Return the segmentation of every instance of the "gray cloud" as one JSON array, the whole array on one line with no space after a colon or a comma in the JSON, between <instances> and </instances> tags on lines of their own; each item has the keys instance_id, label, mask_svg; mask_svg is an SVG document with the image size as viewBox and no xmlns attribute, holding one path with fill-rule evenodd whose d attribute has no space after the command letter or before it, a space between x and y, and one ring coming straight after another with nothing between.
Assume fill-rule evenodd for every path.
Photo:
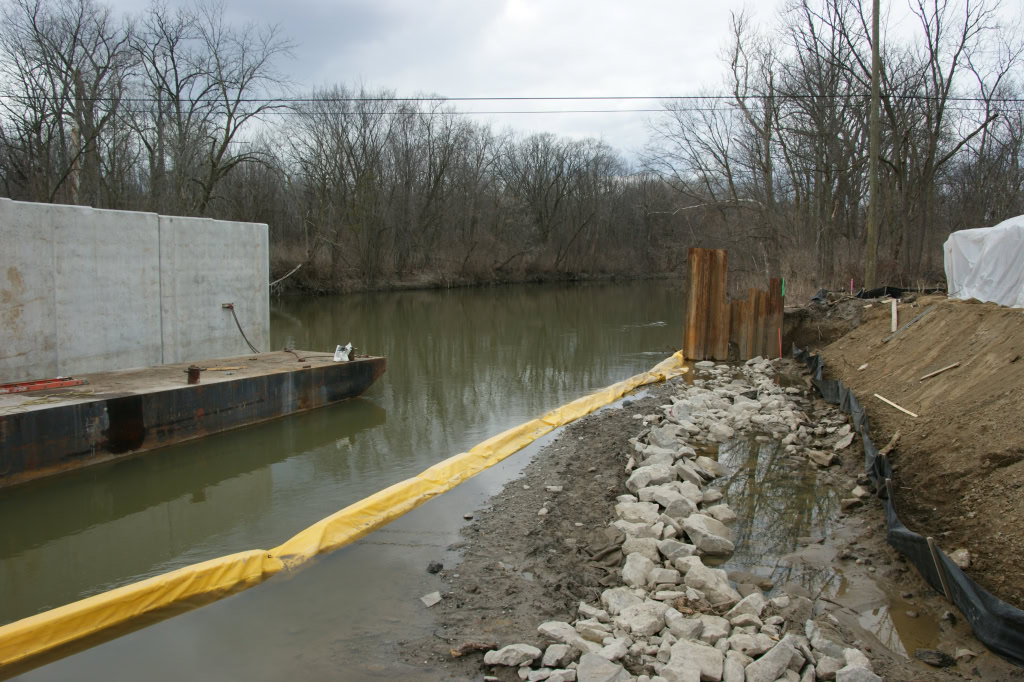
<instances>
[{"instance_id":1,"label":"gray cloud","mask_svg":"<svg viewBox=\"0 0 1024 682\"><path fill-rule=\"evenodd\" d=\"M363 82L374 88L391 88L402 94L435 93L447 96L519 96L687 94L720 81L720 48L726 37L729 11L742 8L742 0L723 0L713 3L684 0L440 0L431 3L414 0L291 0L227 0L231 19L275 23L296 43L296 59L285 67L303 89L326 84ZM614 114L500 115L478 117L525 131L546 130L565 135L601 137L626 152L640 148L646 140L646 113ZM459 109L490 110L527 109L625 109L657 107L656 101L626 102L495 102L459 103ZM114 0L114 7L136 12L146 6L143 0Z\"/></svg>"}]
</instances>

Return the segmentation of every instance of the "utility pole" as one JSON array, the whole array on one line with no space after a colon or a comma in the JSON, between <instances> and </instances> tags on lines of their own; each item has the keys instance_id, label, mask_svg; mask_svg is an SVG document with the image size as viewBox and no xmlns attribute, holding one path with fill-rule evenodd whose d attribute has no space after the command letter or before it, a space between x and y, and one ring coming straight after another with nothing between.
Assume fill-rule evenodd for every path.
<instances>
[{"instance_id":1,"label":"utility pole","mask_svg":"<svg viewBox=\"0 0 1024 682\"><path fill-rule=\"evenodd\" d=\"M879 118L880 98L880 71L879 24L880 0L873 0L872 35L872 60L871 105L869 124L869 204L868 204L866 245L864 259L865 268L864 277L864 289L870 289L876 287L879 232L879 214L878 181L880 146L880 122Z\"/></svg>"}]
</instances>

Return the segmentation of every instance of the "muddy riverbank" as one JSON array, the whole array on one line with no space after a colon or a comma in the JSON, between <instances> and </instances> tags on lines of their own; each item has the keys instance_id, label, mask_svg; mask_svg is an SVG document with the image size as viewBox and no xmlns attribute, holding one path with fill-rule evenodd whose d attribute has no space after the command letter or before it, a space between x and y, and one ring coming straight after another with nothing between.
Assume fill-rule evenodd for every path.
<instances>
[{"instance_id":1,"label":"muddy riverbank","mask_svg":"<svg viewBox=\"0 0 1024 682\"><path fill-rule=\"evenodd\" d=\"M847 437L844 417L810 393L797 365L785 362L782 375L718 368L650 389L642 398L629 399L567 427L523 472L474 517L456 548L460 561L441 568L441 601L430 608L437 625L433 637L403 646L409 659L441 670L452 679L520 679L518 666L487 665L480 651L455 657L451 652L472 645L528 644L544 653L554 640L537 632L541 623L593 621L594 611L609 610L607 592L621 587L628 554L651 553L651 542L624 539L644 529L609 522L647 509L633 506L625 495L649 496L626 469L664 456L651 441L651 428L675 427L680 450L693 447L677 461L690 462L698 473L720 463L723 474L702 482L701 516L724 503L737 517L718 511L728 523L733 550L715 558L713 543L694 550L702 565L725 570L738 596L763 595L767 601L759 616L773 647L787 635L806 636L811 618L837 646L866 653L876 674L891 680L1024 679L1019 670L986 653L959 618L885 543L882 514L873 499L853 502L864 456L856 440L837 448ZM614 660L630 676L653 675L684 663L670 655L679 646L681 625L641 637L620 620L621 614L608 613L606 624L608 645L625 648ZM687 602L670 593L687 591L686 577L660 546L651 557L667 584L650 587L643 599L668 605L689 618L727 616L734 603ZM728 644L736 635L761 634L745 621L717 638L710 632L693 644L717 646L724 660L742 660ZM937 650L959 659L941 671L912 658L918 649ZM759 401L758 420L750 415L728 418L726 406ZM679 546L694 538L688 530L665 531L664 519L658 543L677 538ZM601 626L583 623L591 642L603 639ZM531 671L535 680L548 674L539 655ZM692 399L712 392L722 403L702 405ZM802 666L806 675L808 661L823 654L815 648ZM770 654L748 649L759 660Z\"/></svg>"}]
</instances>

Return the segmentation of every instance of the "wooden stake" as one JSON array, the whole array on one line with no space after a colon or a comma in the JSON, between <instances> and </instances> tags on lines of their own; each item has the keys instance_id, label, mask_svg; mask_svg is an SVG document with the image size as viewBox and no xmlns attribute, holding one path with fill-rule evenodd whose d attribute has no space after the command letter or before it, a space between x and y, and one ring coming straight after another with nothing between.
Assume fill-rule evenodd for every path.
<instances>
[{"instance_id":1,"label":"wooden stake","mask_svg":"<svg viewBox=\"0 0 1024 682\"><path fill-rule=\"evenodd\" d=\"M889 442L879 453L879 455L884 457L891 453L895 447L901 436L901 431L897 430L894 434Z\"/></svg>"},{"instance_id":2,"label":"wooden stake","mask_svg":"<svg viewBox=\"0 0 1024 682\"><path fill-rule=\"evenodd\" d=\"M902 407L891 401L876 393L873 395L880 400L902 412L912 417L916 418L920 416Z\"/></svg>"},{"instance_id":3,"label":"wooden stake","mask_svg":"<svg viewBox=\"0 0 1024 682\"><path fill-rule=\"evenodd\" d=\"M951 594L946 579L945 573L939 559L934 541L932 537L927 537L926 540L937 572L939 576L943 591L947 600L952 602Z\"/></svg>"},{"instance_id":4,"label":"wooden stake","mask_svg":"<svg viewBox=\"0 0 1024 682\"><path fill-rule=\"evenodd\" d=\"M884 338L882 342L887 343L895 336L899 333L910 327L934 310L936 306L932 305L901 328Z\"/></svg>"},{"instance_id":5,"label":"wooden stake","mask_svg":"<svg viewBox=\"0 0 1024 682\"><path fill-rule=\"evenodd\" d=\"M920 381L924 381L924 380L942 373L946 371L960 366L961 362L957 362L927 374L921 377Z\"/></svg>"},{"instance_id":6,"label":"wooden stake","mask_svg":"<svg viewBox=\"0 0 1024 682\"><path fill-rule=\"evenodd\" d=\"M895 298L891 300L891 333L895 333L897 331L898 327L897 321L898 317L897 308L897 302Z\"/></svg>"}]
</instances>

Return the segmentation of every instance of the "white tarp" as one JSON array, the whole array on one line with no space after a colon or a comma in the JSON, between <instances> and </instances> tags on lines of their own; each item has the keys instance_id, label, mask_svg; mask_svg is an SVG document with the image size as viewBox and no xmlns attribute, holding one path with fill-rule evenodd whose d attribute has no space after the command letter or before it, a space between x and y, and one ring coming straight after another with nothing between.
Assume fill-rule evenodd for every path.
<instances>
[{"instance_id":1,"label":"white tarp","mask_svg":"<svg viewBox=\"0 0 1024 682\"><path fill-rule=\"evenodd\" d=\"M1024 308L1024 216L1018 216L1004 221L993 227L962 230L952 233L944 245L944 264L949 297L966 300L972 298L1011 307Z\"/></svg>"}]
</instances>

